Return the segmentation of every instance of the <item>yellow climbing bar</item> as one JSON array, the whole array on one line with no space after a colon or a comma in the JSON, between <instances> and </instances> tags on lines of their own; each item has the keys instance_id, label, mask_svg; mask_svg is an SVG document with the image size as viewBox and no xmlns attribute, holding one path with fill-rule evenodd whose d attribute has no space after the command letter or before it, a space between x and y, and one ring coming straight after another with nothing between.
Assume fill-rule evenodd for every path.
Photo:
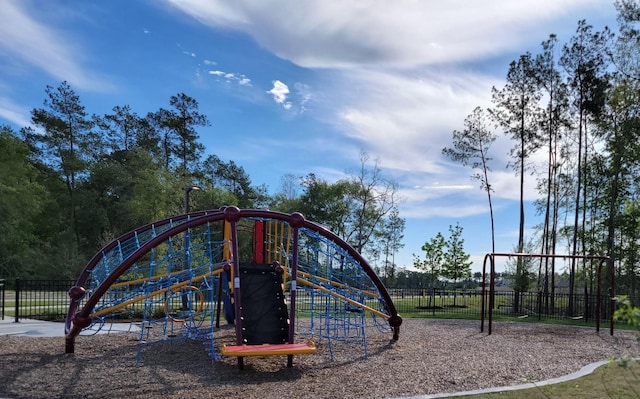
<instances>
[{"instance_id":1,"label":"yellow climbing bar","mask_svg":"<svg viewBox=\"0 0 640 399\"><path fill-rule=\"evenodd\" d=\"M364 310L379 316L387 320L390 318L390 315L384 313L359 302L346 297L342 295L336 293L332 291L327 288L313 283L301 278L297 278L298 282L328 294L338 299L348 303L356 307Z\"/></svg>"},{"instance_id":2,"label":"yellow climbing bar","mask_svg":"<svg viewBox=\"0 0 640 399\"><path fill-rule=\"evenodd\" d=\"M192 278L170 286L171 287L156 290L145 295L140 295L112 306L103 308L89 315L92 318L99 317L109 313L117 311L135 303L141 302L148 298L163 294L169 291L175 291L187 287L192 283L200 281L208 277L215 276L222 273L223 269L218 269L213 272L198 276Z\"/></svg>"}]
</instances>

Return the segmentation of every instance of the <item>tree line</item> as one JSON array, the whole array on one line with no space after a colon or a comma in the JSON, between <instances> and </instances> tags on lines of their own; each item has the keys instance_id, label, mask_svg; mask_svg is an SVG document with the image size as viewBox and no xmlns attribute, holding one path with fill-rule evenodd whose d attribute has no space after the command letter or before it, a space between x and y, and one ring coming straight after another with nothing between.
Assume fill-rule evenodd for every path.
<instances>
[{"instance_id":1,"label":"tree line","mask_svg":"<svg viewBox=\"0 0 640 399\"><path fill-rule=\"evenodd\" d=\"M553 294L559 273L567 273L570 293L592 293L595 289L598 261L588 260L588 256L609 256L613 258L617 291L640 297L640 139L640 3L636 0L615 1L619 30L616 34L609 27L598 32L584 20L578 22L575 34L563 45L553 33L542 42L538 54L526 52L510 63L504 87L493 87L491 92L492 106L487 108L477 107L464 119L464 128L453 132L451 146L443 149L443 153L451 159L473 169L473 175L488 198L493 252L495 247L491 176L492 166L491 147L500 133L514 141L509 165L520 179L519 236L513 252L524 253L573 255L566 270L558 270L555 258L513 258L510 265L513 269L515 291L532 289ZM540 198L535 201L536 213L543 220L528 237L525 233L525 183L534 179ZM606 287L610 282L605 268L602 278ZM430 245L427 241L427 254L428 260Z\"/></svg>"},{"instance_id":2,"label":"tree line","mask_svg":"<svg viewBox=\"0 0 640 399\"><path fill-rule=\"evenodd\" d=\"M204 157L204 146L199 140L198 129L210 125L210 120L199 111L198 101L183 93L170 97L169 106L140 116L127 105L116 106L106 115L89 115L73 88L65 81L57 87L46 86L44 107L31 110L32 126L15 131L9 125L0 128L0 277L7 279L74 279L87 261L103 246L124 233L151 222L184 213L184 197L186 188L196 185L203 188L189 198L189 211L217 208L232 204L242 208L265 208L285 212L301 212L309 219L327 226L381 267L392 268L393 257L401 247L405 219L399 218L397 184L383 177L377 160L370 160L366 153L361 153L360 170L336 182L328 182L310 173L305 176L282 176L280 190L270 196L265 185L255 185L243 168L232 160L224 161L214 153Z\"/></svg>"}]
</instances>

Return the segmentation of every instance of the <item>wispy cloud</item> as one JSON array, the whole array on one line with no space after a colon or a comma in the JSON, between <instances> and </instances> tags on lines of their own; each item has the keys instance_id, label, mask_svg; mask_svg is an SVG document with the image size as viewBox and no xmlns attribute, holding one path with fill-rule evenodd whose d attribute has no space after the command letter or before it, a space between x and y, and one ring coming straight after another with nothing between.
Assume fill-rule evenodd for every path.
<instances>
[{"instance_id":1,"label":"wispy cloud","mask_svg":"<svg viewBox=\"0 0 640 399\"><path fill-rule=\"evenodd\" d=\"M305 67L339 68L370 65L408 67L456 62L476 59L514 48L524 40L530 40L531 30L559 16L569 14L577 8L611 6L610 0L576 0L566 1L544 0L496 0L476 1L456 0L437 2L402 0L390 2L378 2L373 6L367 2L329 2L320 0L299 2L283 1L266 4L249 0L240 0L224 3L193 0L168 0L172 4L205 24L242 31L250 35L263 47L283 58ZM282 15L287 15L287 23L282 23Z\"/></svg>"},{"instance_id":2,"label":"wispy cloud","mask_svg":"<svg viewBox=\"0 0 640 399\"><path fill-rule=\"evenodd\" d=\"M486 62L522 48L523 44L537 46L551 31L546 27L562 17L574 22L575 11L611 9L611 0L571 0L559 2L554 0L499 0L431 2L406 0L376 3L375 7L360 2L330 2L315 0L264 5L248 0L221 3L195 0L168 0L171 4L208 26L238 31L250 36L266 50L298 66L315 72L313 98L308 85L294 85L294 90L278 79L269 91L275 102L290 110L299 95L302 111L308 103L313 105L313 116L342 134L339 145L358 146L385 161L383 168L397 180L406 199L403 210L405 216L427 217L437 215L462 216L486 212L486 200L477 182L470 179L472 171L455 164L442 155L442 148L451 145L452 131L461 129L465 117L477 106L489 107L491 87L504 85L504 77L473 70L473 62ZM517 200L519 183L513 172L503 170L508 161L509 141L501 140L492 146L493 172L490 177L496 200ZM527 179L526 198L535 198L534 179ZM282 23L282 14L288 15L287 23ZM563 29L572 30L571 24L563 24ZM434 185L435 181L448 182L438 187Z\"/></svg>"},{"instance_id":3,"label":"wispy cloud","mask_svg":"<svg viewBox=\"0 0 640 399\"><path fill-rule=\"evenodd\" d=\"M324 117L339 130L366 145L368 151L385 160L385 167L408 172L443 173L449 168L441 153L443 147L450 144L452 130L460 128L465 116L472 111L475 106L487 104L492 85L499 83L498 79L476 74L465 73L452 68L443 72L426 68L408 75L393 71L354 71L345 73L328 86L322 86L323 94L314 104L326 111Z\"/></svg>"},{"instance_id":4,"label":"wispy cloud","mask_svg":"<svg viewBox=\"0 0 640 399\"><path fill-rule=\"evenodd\" d=\"M311 100L312 96L311 89L309 85L303 83L297 82L294 86L295 90L296 89L299 100L300 113L307 111L307 103Z\"/></svg>"},{"instance_id":5,"label":"wispy cloud","mask_svg":"<svg viewBox=\"0 0 640 399\"><path fill-rule=\"evenodd\" d=\"M196 55L195 53L184 48L180 43L176 43L176 46L179 48L183 55L194 58L196 57Z\"/></svg>"},{"instance_id":6,"label":"wispy cloud","mask_svg":"<svg viewBox=\"0 0 640 399\"><path fill-rule=\"evenodd\" d=\"M224 79L228 82L235 82L242 86L251 86L251 80L242 74L238 74L226 72L219 70L208 70L208 74L219 77Z\"/></svg>"},{"instance_id":7,"label":"wispy cloud","mask_svg":"<svg viewBox=\"0 0 640 399\"><path fill-rule=\"evenodd\" d=\"M0 97L0 117L12 122L18 126L28 126L31 124L29 119L25 116L29 115L29 110L23 107L21 107L15 104L9 99Z\"/></svg>"},{"instance_id":8,"label":"wispy cloud","mask_svg":"<svg viewBox=\"0 0 640 399\"><path fill-rule=\"evenodd\" d=\"M61 81L65 80L75 87L86 90L100 91L111 90L112 86L106 79L95 74L88 70L77 61L82 51L72 38L65 36L53 28L35 19L23 8L24 4L20 1L6 0L0 4L0 50L9 53L19 61L37 68Z\"/></svg>"},{"instance_id":9,"label":"wispy cloud","mask_svg":"<svg viewBox=\"0 0 640 399\"><path fill-rule=\"evenodd\" d=\"M38 133L44 133L44 130L40 127L33 125L29 117L31 110L14 103L11 99L0 97L0 117L15 124L18 128L26 127L30 127Z\"/></svg>"},{"instance_id":10,"label":"wispy cloud","mask_svg":"<svg viewBox=\"0 0 640 399\"><path fill-rule=\"evenodd\" d=\"M278 80L275 80L272 82L273 86L268 92L272 95L275 102L282 105L285 109L289 109L292 107L292 103L286 100L290 92L288 86L284 83Z\"/></svg>"}]
</instances>

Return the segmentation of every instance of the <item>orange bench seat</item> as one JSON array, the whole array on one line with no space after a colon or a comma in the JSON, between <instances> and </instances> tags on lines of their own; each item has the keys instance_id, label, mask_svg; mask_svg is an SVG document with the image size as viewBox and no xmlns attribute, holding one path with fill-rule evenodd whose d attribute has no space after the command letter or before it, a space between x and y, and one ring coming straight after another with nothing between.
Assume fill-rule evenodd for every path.
<instances>
[{"instance_id":1,"label":"orange bench seat","mask_svg":"<svg viewBox=\"0 0 640 399\"><path fill-rule=\"evenodd\" d=\"M224 344L221 351L224 356L235 356L239 357L258 356L285 355L308 354L316 353L316 348L314 342L306 342L308 343L292 344L272 344L250 345L230 345Z\"/></svg>"}]
</instances>

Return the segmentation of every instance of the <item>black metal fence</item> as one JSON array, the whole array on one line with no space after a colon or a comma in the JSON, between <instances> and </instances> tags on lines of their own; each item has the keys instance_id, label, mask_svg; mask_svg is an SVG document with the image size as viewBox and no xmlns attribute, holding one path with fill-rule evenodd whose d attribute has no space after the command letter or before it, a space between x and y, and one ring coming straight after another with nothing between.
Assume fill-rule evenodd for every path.
<instances>
[{"instance_id":1,"label":"black metal fence","mask_svg":"<svg viewBox=\"0 0 640 399\"><path fill-rule=\"evenodd\" d=\"M571 295L562 293L546 294L538 292L495 291L493 317L501 318L522 319L527 318L542 321L565 320L572 323L588 325L595 322L599 312L600 322L605 322L611 319L611 300L608 295L602 295L598 302L596 295L584 294L577 294ZM482 310L482 290L401 289L394 289L389 292L399 313L409 317L480 318ZM489 293L485 292L485 316L488 312ZM640 298L631 298L636 305L640 302Z\"/></svg>"},{"instance_id":2,"label":"black metal fence","mask_svg":"<svg viewBox=\"0 0 640 399\"><path fill-rule=\"evenodd\" d=\"M4 279L0 279L0 314L1 320L4 320L5 314L5 288Z\"/></svg>"},{"instance_id":3,"label":"black metal fence","mask_svg":"<svg viewBox=\"0 0 640 399\"><path fill-rule=\"evenodd\" d=\"M607 295L603 295L598 303L595 295L583 294L571 296L563 293L547 294L532 292L495 291L493 318L526 319L543 321L564 320L572 323L588 325L594 323L599 311L601 324L611 319L611 300ZM15 291L7 289L6 280L0 280L0 311L3 318L13 316L17 322L20 318L29 318L43 320L64 321L69 305L68 291L76 282L72 280L15 280ZM480 290L402 289L390 289L390 294L399 313L404 317L472 318L481 319L482 294ZM298 306L304 307L304 294L301 289L298 295L302 302ZM640 298L630 298L635 307L640 305ZM488 311L488 291L485 295L485 316Z\"/></svg>"},{"instance_id":4,"label":"black metal fence","mask_svg":"<svg viewBox=\"0 0 640 399\"><path fill-rule=\"evenodd\" d=\"M51 321L62 321L65 319L69 305L69 300L68 291L76 282L72 280L21 280L17 279L14 286L15 292L7 291L6 301L2 300L2 315L11 313L17 323L22 318L26 318Z\"/></svg>"}]
</instances>

